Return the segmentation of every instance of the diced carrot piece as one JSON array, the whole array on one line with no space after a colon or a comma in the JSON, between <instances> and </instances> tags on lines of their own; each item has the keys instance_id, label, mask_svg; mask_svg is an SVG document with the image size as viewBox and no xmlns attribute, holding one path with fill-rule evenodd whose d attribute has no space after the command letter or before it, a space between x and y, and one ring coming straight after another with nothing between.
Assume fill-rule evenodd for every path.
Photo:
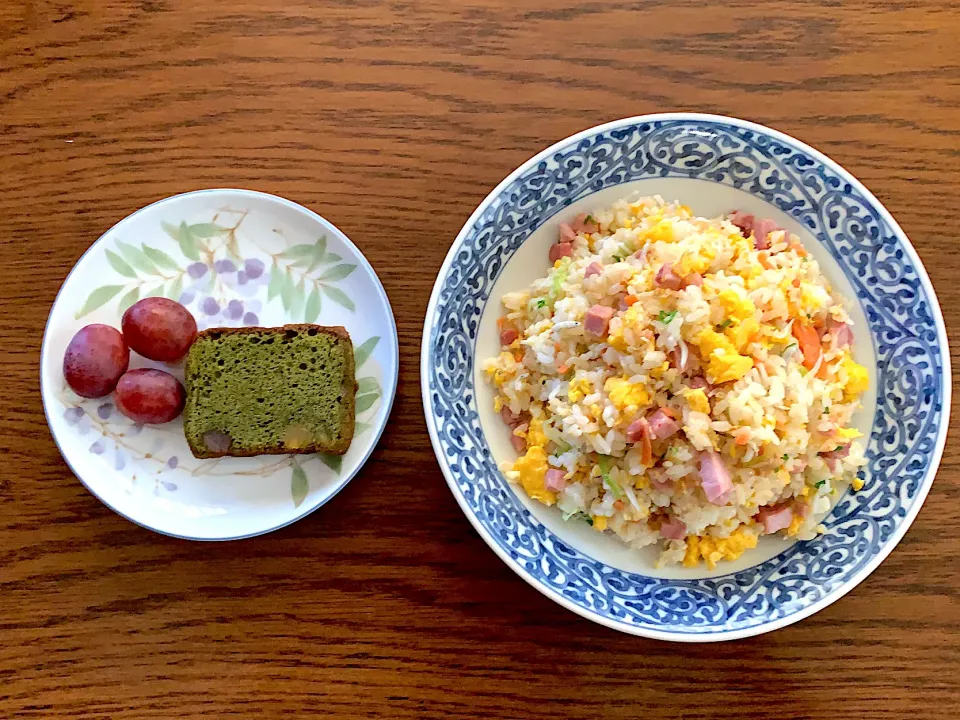
<instances>
[{"instance_id":1,"label":"diced carrot piece","mask_svg":"<svg viewBox=\"0 0 960 720\"><path fill-rule=\"evenodd\" d=\"M803 364L808 370L814 367L821 354L821 343L819 335L814 328L795 320L792 328L792 332L804 357Z\"/></svg>"},{"instance_id":2,"label":"diced carrot piece","mask_svg":"<svg viewBox=\"0 0 960 720\"><path fill-rule=\"evenodd\" d=\"M644 433L641 439L641 463L647 467L652 467L653 463L652 454L652 442L649 433Z\"/></svg>"},{"instance_id":3,"label":"diced carrot piece","mask_svg":"<svg viewBox=\"0 0 960 720\"><path fill-rule=\"evenodd\" d=\"M639 299L637 297L631 294L627 294L624 299L624 304L629 307L636 303Z\"/></svg>"},{"instance_id":4,"label":"diced carrot piece","mask_svg":"<svg viewBox=\"0 0 960 720\"><path fill-rule=\"evenodd\" d=\"M798 242L794 241L789 244L789 248L795 251L800 257L804 257L808 255L808 254L804 247Z\"/></svg>"},{"instance_id":5,"label":"diced carrot piece","mask_svg":"<svg viewBox=\"0 0 960 720\"><path fill-rule=\"evenodd\" d=\"M505 321L505 318L501 316L497 318L496 322L498 329L502 329L504 325Z\"/></svg>"},{"instance_id":6,"label":"diced carrot piece","mask_svg":"<svg viewBox=\"0 0 960 720\"><path fill-rule=\"evenodd\" d=\"M562 364L557 367L558 374L563 375L568 371L569 367L567 364Z\"/></svg>"},{"instance_id":7,"label":"diced carrot piece","mask_svg":"<svg viewBox=\"0 0 960 720\"><path fill-rule=\"evenodd\" d=\"M800 288L801 284L801 278L797 277L793 279L792 284L794 288Z\"/></svg>"},{"instance_id":8,"label":"diced carrot piece","mask_svg":"<svg viewBox=\"0 0 960 720\"><path fill-rule=\"evenodd\" d=\"M769 258L766 252L760 252L758 255L758 260L762 267L768 270L773 269L773 267L769 261Z\"/></svg>"}]
</instances>

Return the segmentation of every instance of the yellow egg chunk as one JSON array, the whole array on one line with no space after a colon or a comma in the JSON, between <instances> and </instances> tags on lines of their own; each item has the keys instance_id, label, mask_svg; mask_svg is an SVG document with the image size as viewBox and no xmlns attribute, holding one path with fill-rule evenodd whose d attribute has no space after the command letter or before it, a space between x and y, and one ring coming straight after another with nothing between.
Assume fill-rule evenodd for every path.
<instances>
[{"instance_id":1,"label":"yellow egg chunk","mask_svg":"<svg viewBox=\"0 0 960 720\"><path fill-rule=\"evenodd\" d=\"M709 415L711 411L709 401L703 389L690 389L688 388L681 391L691 410Z\"/></svg>"},{"instance_id":2,"label":"yellow egg chunk","mask_svg":"<svg viewBox=\"0 0 960 720\"><path fill-rule=\"evenodd\" d=\"M869 385L869 377L867 369L863 366L855 362L849 354L844 359L841 366L847 375L847 381L844 387L844 401L849 402L868 389Z\"/></svg>"},{"instance_id":3,"label":"yellow egg chunk","mask_svg":"<svg viewBox=\"0 0 960 720\"><path fill-rule=\"evenodd\" d=\"M695 567L702 558L709 569L714 570L717 562L721 560L731 561L737 559L747 550L756 547L758 540L757 536L741 526L726 538L717 538L710 536L692 536L687 539L687 548L683 563L685 567Z\"/></svg>"},{"instance_id":4,"label":"yellow egg chunk","mask_svg":"<svg viewBox=\"0 0 960 720\"><path fill-rule=\"evenodd\" d=\"M718 384L737 380L743 377L753 366L753 360L749 357L743 356L735 352L731 353L716 353L710 356L707 372L712 382Z\"/></svg>"},{"instance_id":5,"label":"yellow egg chunk","mask_svg":"<svg viewBox=\"0 0 960 720\"><path fill-rule=\"evenodd\" d=\"M525 455L517 459L513 467L514 471L518 473L520 482L528 496L549 506L556 502L556 493L546 490L544 483L545 475L548 469L546 452L542 446L534 445L529 447Z\"/></svg>"},{"instance_id":6,"label":"yellow egg chunk","mask_svg":"<svg viewBox=\"0 0 960 720\"><path fill-rule=\"evenodd\" d=\"M595 530L599 531L603 531L607 528L608 522L608 518L604 516L593 516L593 526Z\"/></svg>"},{"instance_id":7,"label":"yellow egg chunk","mask_svg":"<svg viewBox=\"0 0 960 720\"><path fill-rule=\"evenodd\" d=\"M746 347L760 331L760 323L755 317L751 316L745 319L734 321L725 331L726 336L738 352L742 352Z\"/></svg>"},{"instance_id":8,"label":"yellow egg chunk","mask_svg":"<svg viewBox=\"0 0 960 720\"><path fill-rule=\"evenodd\" d=\"M526 441L528 446L545 446L547 443L547 438L543 431L543 421L541 417L535 416L531 418L527 432L527 436Z\"/></svg>"},{"instance_id":9,"label":"yellow egg chunk","mask_svg":"<svg viewBox=\"0 0 960 720\"><path fill-rule=\"evenodd\" d=\"M568 394L568 399L572 402L578 402L583 399L586 395L592 392L592 384L587 379L583 379L579 380L576 380L570 383Z\"/></svg>"},{"instance_id":10,"label":"yellow egg chunk","mask_svg":"<svg viewBox=\"0 0 960 720\"><path fill-rule=\"evenodd\" d=\"M837 431L837 436L842 439L847 440L851 440L863 437L863 433L862 433L854 428L844 428Z\"/></svg>"},{"instance_id":11,"label":"yellow egg chunk","mask_svg":"<svg viewBox=\"0 0 960 720\"><path fill-rule=\"evenodd\" d=\"M630 383L626 378L608 378L604 385L604 389L613 405L622 412L627 406L647 406L650 402L650 394L642 384Z\"/></svg>"}]
</instances>

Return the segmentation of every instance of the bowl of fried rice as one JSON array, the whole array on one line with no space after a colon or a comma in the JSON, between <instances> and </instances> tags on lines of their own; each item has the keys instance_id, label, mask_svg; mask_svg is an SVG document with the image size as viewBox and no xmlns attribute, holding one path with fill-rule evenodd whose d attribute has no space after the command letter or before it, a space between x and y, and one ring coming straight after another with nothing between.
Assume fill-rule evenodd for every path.
<instances>
[{"instance_id":1,"label":"bowl of fried rice","mask_svg":"<svg viewBox=\"0 0 960 720\"><path fill-rule=\"evenodd\" d=\"M444 474L457 500L484 540L526 581L567 608L617 630L668 640L709 641L750 636L795 622L836 600L871 573L905 533L930 489L943 448L949 411L950 371L944 326L933 288L910 242L884 207L853 177L821 153L772 129L724 117L674 114L624 119L565 139L523 164L489 195L466 223L441 269L427 313L420 366L428 428Z\"/></svg>"}]
</instances>

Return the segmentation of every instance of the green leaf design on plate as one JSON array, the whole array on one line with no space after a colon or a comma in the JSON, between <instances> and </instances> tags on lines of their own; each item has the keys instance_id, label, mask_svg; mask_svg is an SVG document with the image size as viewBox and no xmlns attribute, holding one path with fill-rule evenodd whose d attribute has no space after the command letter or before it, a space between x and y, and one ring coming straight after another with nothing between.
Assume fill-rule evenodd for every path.
<instances>
[{"instance_id":1,"label":"green leaf design on plate","mask_svg":"<svg viewBox=\"0 0 960 720\"><path fill-rule=\"evenodd\" d=\"M340 262L343 258L339 255L335 253L328 253L324 259L324 263L331 263L329 264Z\"/></svg>"},{"instance_id":2,"label":"green leaf design on plate","mask_svg":"<svg viewBox=\"0 0 960 720\"><path fill-rule=\"evenodd\" d=\"M299 316L304 306L306 298L304 279L301 277L294 290L292 296L290 308L289 310L291 317L295 318Z\"/></svg>"},{"instance_id":3,"label":"green leaf design on plate","mask_svg":"<svg viewBox=\"0 0 960 720\"><path fill-rule=\"evenodd\" d=\"M131 266L148 274L156 274L158 269L146 254L141 249L128 244L121 241L117 241L117 246L120 250L124 258Z\"/></svg>"},{"instance_id":4,"label":"green leaf design on plate","mask_svg":"<svg viewBox=\"0 0 960 720\"><path fill-rule=\"evenodd\" d=\"M84 304L75 316L78 319L101 307L113 298L125 287L121 285L110 285L100 287L92 291Z\"/></svg>"},{"instance_id":5,"label":"green leaf design on plate","mask_svg":"<svg viewBox=\"0 0 960 720\"><path fill-rule=\"evenodd\" d=\"M142 298L157 297L165 297L164 288L164 283L161 283L160 285L154 288L149 291L142 294Z\"/></svg>"},{"instance_id":6,"label":"green leaf design on plate","mask_svg":"<svg viewBox=\"0 0 960 720\"><path fill-rule=\"evenodd\" d=\"M317 288L314 287L307 300L304 312L304 321L308 323L315 323L320 315L321 307L321 297Z\"/></svg>"},{"instance_id":7,"label":"green leaf design on plate","mask_svg":"<svg viewBox=\"0 0 960 720\"><path fill-rule=\"evenodd\" d=\"M358 379L357 383L358 387L357 392L361 394L370 392L379 391L379 385L376 379L372 376Z\"/></svg>"},{"instance_id":8,"label":"green leaf design on plate","mask_svg":"<svg viewBox=\"0 0 960 720\"><path fill-rule=\"evenodd\" d=\"M275 261L270 272L270 280L268 286L267 298L268 302L271 301L280 294L283 286L283 273Z\"/></svg>"},{"instance_id":9,"label":"green leaf design on plate","mask_svg":"<svg viewBox=\"0 0 960 720\"><path fill-rule=\"evenodd\" d=\"M289 311L292 303L295 290L295 286L293 276L289 268L287 268L282 278L281 293L281 299L285 311Z\"/></svg>"},{"instance_id":10,"label":"green leaf design on plate","mask_svg":"<svg viewBox=\"0 0 960 720\"><path fill-rule=\"evenodd\" d=\"M340 474L342 466L342 456L332 455L318 454L319 459L328 467L334 471L338 475Z\"/></svg>"},{"instance_id":11,"label":"green leaf design on plate","mask_svg":"<svg viewBox=\"0 0 960 720\"><path fill-rule=\"evenodd\" d=\"M166 297L174 301L178 302L183 289L183 275L181 274L172 282L166 293Z\"/></svg>"},{"instance_id":12,"label":"green leaf design on plate","mask_svg":"<svg viewBox=\"0 0 960 720\"><path fill-rule=\"evenodd\" d=\"M137 278L137 274L131 266L118 255L112 251L108 249L106 253L107 258L111 266L120 274L129 278Z\"/></svg>"},{"instance_id":13,"label":"green leaf design on plate","mask_svg":"<svg viewBox=\"0 0 960 720\"><path fill-rule=\"evenodd\" d=\"M195 261L199 261L200 257L197 240L193 235L186 223L182 222L176 231L175 237L180 247L182 253L189 259Z\"/></svg>"},{"instance_id":14,"label":"green leaf design on plate","mask_svg":"<svg viewBox=\"0 0 960 720\"><path fill-rule=\"evenodd\" d=\"M307 269L308 273L313 271L317 266L324 262L326 254L327 240L326 236L321 236L317 241L313 247L314 251L310 259L310 263Z\"/></svg>"},{"instance_id":15,"label":"green leaf design on plate","mask_svg":"<svg viewBox=\"0 0 960 720\"><path fill-rule=\"evenodd\" d=\"M293 260L305 260L313 257L315 250L315 246L308 244L299 244L285 250L280 256Z\"/></svg>"},{"instance_id":16,"label":"green leaf design on plate","mask_svg":"<svg viewBox=\"0 0 960 720\"><path fill-rule=\"evenodd\" d=\"M356 309L354 304L350 298L341 290L333 286L323 285L322 288L324 293L332 300L352 312Z\"/></svg>"},{"instance_id":17,"label":"green leaf design on plate","mask_svg":"<svg viewBox=\"0 0 960 720\"><path fill-rule=\"evenodd\" d=\"M125 312L130 307L139 299L139 287L135 287L124 295L120 300L118 309L121 314Z\"/></svg>"},{"instance_id":18,"label":"green leaf design on plate","mask_svg":"<svg viewBox=\"0 0 960 720\"><path fill-rule=\"evenodd\" d=\"M356 411L358 414L362 413L371 408L376 401L380 396L380 392L376 392L368 394L362 395L356 398Z\"/></svg>"},{"instance_id":19,"label":"green leaf design on plate","mask_svg":"<svg viewBox=\"0 0 960 720\"><path fill-rule=\"evenodd\" d=\"M158 249L146 245L142 245L142 251L153 263L159 267L171 270L180 270L180 266L166 253Z\"/></svg>"},{"instance_id":20,"label":"green leaf design on plate","mask_svg":"<svg viewBox=\"0 0 960 720\"><path fill-rule=\"evenodd\" d=\"M318 280L322 282L334 282L344 279L354 272L357 266L349 264L341 264L329 269L319 276Z\"/></svg>"},{"instance_id":21,"label":"green leaf design on plate","mask_svg":"<svg viewBox=\"0 0 960 720\"><path fill-rule=\"evenodd\" d=\"M229 232L228 228L225 228L214 223L197 223L189 226L189 230L193 237L198 238L209 238Z\"/></svg>"},{"instance_id":22,"label":"green leaf design on plate","mask_svg":"<svg viewBox=\"0 0 960 720\"><path fill-rule=\"evenodd\" d=\"M354 353L355 357L355 366L358 371L369 357L380 340L380 336L375 336L370 338L356 348Z\"/></svg>"},{"instance_id":23,"label":"green leaf design on plate","mask_svg":"<svg viewBox=\"0 0 960 720\"><path fill-rule=\"evenodd\" d=\"M309 489L309 484L305 473L301 466L294 461L291 479L291 494L295 507L299 507L307 496Z\"/></svg>"},{"instance_id":24,"label":"green leaf design on plate","mask_svg":"<svg viewBox=\"0 0 960 720\"><path fill-rule=\"evenodd\" d=\"M369 430L372 426L371 424L364 422L357 422L355 426L355 435L359 435Z\"/></svg>"}]
</instances>

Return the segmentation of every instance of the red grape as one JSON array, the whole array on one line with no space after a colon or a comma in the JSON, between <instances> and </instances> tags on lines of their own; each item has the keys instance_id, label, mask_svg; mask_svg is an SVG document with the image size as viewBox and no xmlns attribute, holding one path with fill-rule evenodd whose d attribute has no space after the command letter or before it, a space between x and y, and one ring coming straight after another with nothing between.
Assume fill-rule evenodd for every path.
<instances>
[{"instance_id":1,"label":"red grape","mask_svg":"<svg viewBox=\"0 0 960 720\"><path fill-rule=\"evenodd\" d=\"M122 329L129 347L138 353L152 360L169 362L178 360L186 354L197 335L197 324L190 312L181 304L169 299L160 297L150 297L138 301L125 312L122 319Z\"/></svg>"},{"instance_id":2,"label":"red grape","mask_svg":"<svg viewBox=\"0 0 960 720\"><path fill-rule=\"evenodd\" d=\"M172 375L164 371L153 369L137 369L125 373L120 379L116 387L115 403L119 411L129 418L139 423L161 424L175 419L183 410L185 399L185 391L180 382Z\"/></svg>"},{"instance_id":3,"label":"red grape","mask_svg":"<svg viewBox=\"0 0 960 720\"><path fill-rule=\"evenodd\" d=\"M113 327L101 324L93 324L84 327L74 335L65 352L63 363L63 371L66 382L75 393L85 398L100 398L112 392L121 376L127 371L129 360L129 349L121 333Z\"/></svg>"}]
</instances>

